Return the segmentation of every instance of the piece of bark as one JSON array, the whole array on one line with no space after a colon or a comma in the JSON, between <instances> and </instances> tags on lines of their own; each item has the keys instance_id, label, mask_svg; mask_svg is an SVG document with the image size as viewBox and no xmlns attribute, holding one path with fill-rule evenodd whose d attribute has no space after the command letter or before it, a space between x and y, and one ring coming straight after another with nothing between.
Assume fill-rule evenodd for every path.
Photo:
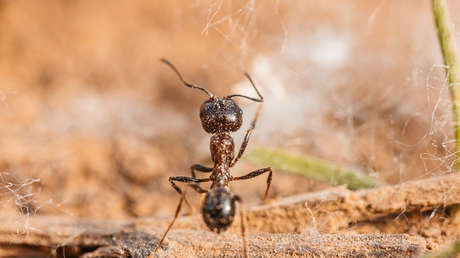
<instances>
[{"instance_id":1,"label":"piece of bark","mask_svg":"<svg viewBox=\"0 0 460 258\"><path fill-rule=\"evenodd\" d=\"M371 224L373 220L381 224L381 218L389 217L389 224L400 214L410 212L420 213L454 205L460 203L460 175L453 174L444 176L373 189L353 192L340 187L317 193L305 194L287 198L272 204L253 208L246 212L247 228L250 233L249 242L251 249L268 255L273 248L282 250L278 255L287 255L297 245L308 244L305 248L304 255L315 255L309 251L315 240L322 243L317 246L318 250L326 252L329 244L337 244L335 252L339 253L338 247L346 251L346 243L359 247L362 253L368 252L359 244L352 241L363 241L364 247L376 242L375 250L381 250L386 240L393 241L390 245L401 251L407 252L408 243L414 243L420 250L426 248L420 242L422 238L412 238L405 235L339 235L315 235L327 237L323 241L312 239L312 235L300 234L280 235L259 233L255 232L338 232L349 227L351 223L365 222ZM67 252L73 247L77 248L75 252L85 251L89 255L118 250L121 255L128 254L132 256L133 250L145 250L144 255L150 249L170 221L170 218L150 218L119 220L96 220L54 217L36 217L28 218L21 223L17 223L25 218L0 218L0 245L7 245L21 247L33 246ZM227 248L224 243L229 242L234 244L228 256L236 255L233 251L241 247L239 233L238 220L236 220L229 233L218 236L208 231L199 215L187 217L180 217L164 243L172 247L162 251L172 255L181 252L201 255L194 249L196 244L207 252L202 255L215 254ZM146 250L139 248L131 250L124 244L128 238L134 239L131 245L143 243L147 246ZM288 251L277 244L294 242ZM366 240L357 238L357 236L367 236ZM180 231L180 227L190 231ZM64 251L63 246L70 248ZM393 245L399 241L401 245ZM397 252L388 247L391 252ZM24 228L17 227L24 224Z\"/></svg>"}]
</instances>

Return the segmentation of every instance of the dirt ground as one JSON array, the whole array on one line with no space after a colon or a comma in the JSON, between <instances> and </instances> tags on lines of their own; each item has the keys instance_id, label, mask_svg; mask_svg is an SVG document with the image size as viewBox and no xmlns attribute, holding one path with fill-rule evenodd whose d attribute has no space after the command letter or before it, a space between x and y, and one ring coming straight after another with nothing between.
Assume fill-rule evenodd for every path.
<instances>
[{"instance_id":1,"label":"dirt ground","mask_svg":"<svg viewBox=\"0 0 460 258\"><path fill-rule=\"evenodd\" d=\"M0 201L1 217L12 217L18 232L28 228L28 218L44 216L71 219L99 219L170 218L180 198L166 180L173 175L189 175L190 164L198 163L209 164L209 137L200 126L198 110L205 97L202 93L183 87L172 71L157 61L162 57L169 58L180 70L186 79L209 89L218 96L236 93L253 94L242 72L249 71L265 98L265 106L248 146L277 148L308 155L363 171L390 185L453 174L455 161L450 104L429 1L343 1L334 4L314 1L259 1L251 0L159 1L137 0L130 1L50 0L46 1L0 0L0 156ZM361 221L335 232L415 234L428 240L427 249L433 249L445 242L446 219L453 207L443 210L428 210L401 211L378 222ZM331 185L275 171L269 197L275 200L301 193L329 190ZM263 204L265 177L232 185L232 190L243 197L247 209ZM256 107L254 103L241 101L245 123L242 131L234 135L238 147ZM243 160L231 171L236 175L242 175L258 167ZM409 226L417 222L431 225L430 230L413 232ZM460 2L448 1L452 14L460 13ZM456 35L460 43L460 19L453 15ZM200 197L191 195L192 204L199 208ZM400 222L385 227L386 220ZM453 192L445 191L446 199Z\"/></svg>"}]
</instances>

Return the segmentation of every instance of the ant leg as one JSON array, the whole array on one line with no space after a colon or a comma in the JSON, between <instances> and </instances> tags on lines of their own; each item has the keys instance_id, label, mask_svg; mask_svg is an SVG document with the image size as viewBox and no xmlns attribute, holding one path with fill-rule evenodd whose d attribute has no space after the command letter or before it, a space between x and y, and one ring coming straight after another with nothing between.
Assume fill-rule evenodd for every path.
<instances>
[{"instance_id":1,"label":"ant leg","mask_svg":"<svg viewBox=\"0 0 460 258\"><path fill-rule=\"evenodd\" d=\"M245 219L244 212L242 204L242 199L238 195L234 195L232 199L232 202L239 202L240 218L241 229L241 233L243 245L243 249L244 257L248 258L247 249L247 245L245 235L245 229L246 231L245 224Z\"/></svg>"},{"instance_id":2,"label":"ant leg","mask_svg":"<svg viewBox=\"0 0 460 258\"><path fill-rule=\"evenodd\" d=\"M181 209L182 203L185 199L185 193L181 193L181 198L175 212L175 214L173 219L166 230L158 244L151 254L150 253L149 258L151 257L153 258L154 253L155 254L162 244L167 234L170 230L175 222L179 214Z\"/></svg>"},{"instance_id":3,"label":"ant leg","mask_svg":"<svg viewBox=\"0 0 460 258\"><path fill-rule=\"evenodd\" d=\"M174 181L187 183L189 187L193 188L196 192L200 194L205 193L208 191L204 189L199 186L199 183L208 182L212 180L208 178L202 179L191 178L189 177L177 176L175 177L170 177L169 180L172 186L178 193L182 195L183 193L182 189L177 186L174 182ZM188 202L187 201L186 197L184 195L184 201Z\"/></svg>"},{"instance_id":4,"label":"ant leg","mask_svg":"<svg viewBox=\"0 0 460 258\"><path fill-rule=\"evenodd\" d=\"M261 111L263 106L263 102L261 103L260 103L258 107L254 117L251 123L250 127L246 132L243 142L236 157L232 162L230 166L231 167L233 167L241 157L243 154L249 142L249 139L255 127L256 123Z\"/></svg>"},{"instance_id":5,"label":"ant leg","mask_svg":"<svg viewBox=\"0 0 460 258\"><path fill-rule=\"evenodd\" d=\"M213 169L199 164L195 164L191 166L191 173L193 178L196 178L195 170L200 172L207 173L212 172Z\"/></svg>"},{"instance_id":6,"label":"ant leg","mask_svg":"<svg viewBox=\"0 0 460 258\"><path fill-rule=\"evenodd\" d=\"M149 256L149 258L153 256L159 248L163 242L167 234L170 230L175 222L180 212L182 205L183 201L187 201L185 195L185 191L182 191L173 181L183 182L191 184L189 186L193 188L196 192L200 193L206 193L207 191L202 188L197 184L199 183L209 181L209 179L198 179L186 177L182 177L178 176L180 177L170 177L169 180L172 186L181 196L181 198L175 212L174 218L173 219L169 225L167 229L163 235L157 246L154 250Z\"/></svg>"},{"instance_id":7,"label":"ant leg","mask_svg":"<svg viewBox=\"0 0 460 258\"><path fill-rule=\"evenodd\" d=\"M194 164L190 167L191 171L192 178L196 178L195 170L200 172L207 173L212 172L213 169L199 164ZM196 184L194 184L190 186L195 189L198 193L204 193L208 191L202 189L200 190L195 187L200 187ZM193 215L195 212L193 206L188 206L192 209L190 209L190 214L188 215Z\"/></svg>"},{"instance_id":8,"label":"ant leg","mask_svg":"<svg viewBox=\"0 0 460 258\"><path fill-rule=\"evenodd\" d=\"M188 177L180 176L176 176L174 177L169 177L169 182L170 182L172 187L180 194L182 194L182 190L174 183L174 181L187 183L192 184L196 184L206 182L208 182L212 180L209 178L200 179Z\"/></svg>"},{"instance_id":9,"label":"ant leg","mask_svg":"<svg viewBox=\"0 0 460 258\"><path fill-rule=\"evenodd\" d=\"M182 190L174 183L174 181L188 183L190 183L193 189L194 188L198 193L197 188L197 187L201 189L202 191L201 187L198 186L198 183L211 181L210 180L209 178L203 179L190 178L190 177L177 176L175 177L170 177L169 180L170 183L173 188L181 195L183 194ZM191 205L185 196L184 195L184 200L191 211L191 214L193 214L194 210L193 206Z\"/></svg>"},{"instance_id":10,"label":"ant leg","mask_svg":"<svg viewBox=\"0 0 460 258\"><path fill-rule=\"evenodd\" d=\"M198 193L200 194L207 193L208 191L202 188L197 184L195 184L197 183L193 184L188 185Z\"/></svg>"},{"instance_id":11,"label":"ant leg","mask_svg":"<svg viewBox=\"0 0 460 258\"><path fill-rule=\"evenodd\" d=\"M209 178L201 179L191 178L189 177L177 176L175 177L170 177L169 179L169 183L170 181L172 187L181 195L184 195L184 200L189 207L192 211L194 210L190 203L188 201L184 194L184 193L181 188L178 187L174 182L174 181L188 183L190 187L191 187L197 192L201 194L202 193L206 193L207 191L202 188L198 185L199 183L211 181L210 180Z\"/></svg>"},{"instance_id":12,"label":"ant leg","mask_svg":"<svg viewBox=\"0 0 460 258\"><path fill-rule=\"evenodd\" d=\"M232 180L234 181L239 180L245 180L253 178L258 176L264 173L269 172L269 174L267 178L267 185L266 190L264 196L264 200L268 199L267 198L269 189L271 184L272 178L272 171L271 167L266 167L268 168L264 168L253 171L246 175L238 177L234 177Z\"/></svg>"}]
</instances>

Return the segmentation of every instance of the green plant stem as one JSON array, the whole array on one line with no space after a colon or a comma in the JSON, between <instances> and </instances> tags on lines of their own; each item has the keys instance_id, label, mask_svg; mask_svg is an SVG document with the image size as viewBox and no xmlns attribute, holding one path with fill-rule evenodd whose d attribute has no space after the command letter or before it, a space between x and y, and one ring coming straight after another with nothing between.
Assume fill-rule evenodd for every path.
<instances>
[{"instance_id":1,"label":"green plant stem","mask_svg":"<svg viewBox=\"0 0 460 258\"><path fill-rule=\"evenodd\" d=\"M443 58L449 85L449 90L451 95L455 138L456 142L456 156L457 160L456 165L458 171L460 168L460 123L459 119L460 101L460 76L459 65L457 57L457 50L455 36L451 28L451 23L446 0L432 0L432 8L435 22L438 33L438 37Z\"/></svg>"},{"instance_id":2,"label":"green plant stem","mask_svg":"<svg viewBox=\"0 0 460 258\"><path fill-rule=\"evenodd\" d=\"M317 159L305 156L300 156L279 150L273 150L262 148L258 148L246 154L243 158L246 160L260 165L269 166L277 170L296 174L307 178L330 183L334 185L346 185L348 188L353 190L365 188L373 188L382 184L375 179L362 173L345 168L339 167Z\"/></svg>"}]
</instances>

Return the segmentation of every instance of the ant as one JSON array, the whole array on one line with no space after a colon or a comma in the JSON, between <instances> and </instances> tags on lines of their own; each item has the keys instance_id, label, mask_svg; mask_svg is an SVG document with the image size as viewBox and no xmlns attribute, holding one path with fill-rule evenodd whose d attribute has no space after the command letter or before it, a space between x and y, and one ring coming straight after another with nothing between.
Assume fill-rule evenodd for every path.
<instances>
[{"instance_id":1,"label":"ant","mask_svg":"<svg viewBox=\"0 0 460 258\"><path fill-rule=\"evenodd\" d=\"M158 250L172 226L177 218L184 200L191 207L185 196L185 192L181 188L177 186L176 182L186 183L199 194L206 194L203 202L201 211L204 221L209 229L214 232L218 233L226 231L233 222L235 214L235 203L240 203L241 234L242 236L244 256L247 257L247 250L245 236L244 214L241 208L242 198L236 194L232 194L229 189L229 182L234 181L250 179L265 173L269 172L266 184L267 184L264 199L266 200L268 192L272 179L272 169L269 167L256 170L246 175L237 177L233 177L230 172L230 168L234 166L243 154L246 148L262 107L264 99L256 87L249 74L245 72L245 75L255 90L259 98L254 98L238 94L231 95L224 97L216 97L207 89L186 82L174 65L165 59L159 60L169 66L177 75L183 84L188 87L200 90L206 93L210 97L200 106L200 117L203 129L208 133L212 135L210 141L211 158L214 163L214 167L208 167L198 164L191 165L191 177L177 176L169 178L170 185L182 196L176 209L174 217L150 257ZM249 129L247 130L242 144L236 158L234 151L234 141L230 134L239 130L242 124L243 111L233 100L234 97L242 97L260 103L259 107L253 119ZM195 172L212 173L208 178L197 178ZM212 182L209 190L203 189L199 184L206 182Z\"/></svg>"}]
</instances>

